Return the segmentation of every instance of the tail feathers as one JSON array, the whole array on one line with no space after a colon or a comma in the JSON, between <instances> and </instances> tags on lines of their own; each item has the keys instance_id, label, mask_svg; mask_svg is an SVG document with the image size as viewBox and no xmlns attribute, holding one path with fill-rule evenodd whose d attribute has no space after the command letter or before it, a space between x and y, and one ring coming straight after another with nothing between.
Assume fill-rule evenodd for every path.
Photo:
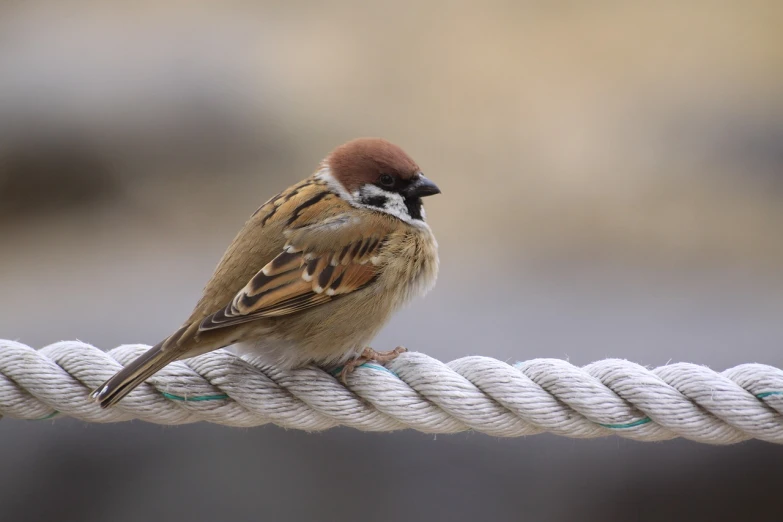
<instances>
[{"instance_id":1,"label":"tail feathers","mask_svg":"<svg viewBox=\"0 0 783 522\"><path fill-rule=\"evenodd\" d=\"M172 361L178 358L179 352L171 346L164 349L165 341L153 347L128 365L95 390L91 395L103 408L107 408L117 403L143 382Z\"/></svg>"}]
</instances>

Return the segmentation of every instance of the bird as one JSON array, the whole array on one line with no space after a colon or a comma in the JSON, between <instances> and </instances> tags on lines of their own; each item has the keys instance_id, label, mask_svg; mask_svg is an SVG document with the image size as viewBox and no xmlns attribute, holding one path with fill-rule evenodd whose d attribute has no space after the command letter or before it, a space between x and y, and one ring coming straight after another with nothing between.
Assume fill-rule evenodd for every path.
<instances>
[{"instance_id":1,"label":"bird","mask_svg":"<svg viewBox=\"0 0 783 522\"><path fill-rule=\"evenodd\" d=\"M367 345L398 309L434 287L439 269L438 244L426 218L421 198L442 193L402 148L382 138L357 138L336 148L322 160L312 175L269 199L252 214L223 255L190 316L180 328L134 360L92 392L91 397L104 408L112 406L169 363L227 347L264 364L288 370L312 364L343 369L338 375L343 381L355 367L370 360L384 364L406 350L402 346L386 352L377 352Z\"/></svg>"}]
</instances>

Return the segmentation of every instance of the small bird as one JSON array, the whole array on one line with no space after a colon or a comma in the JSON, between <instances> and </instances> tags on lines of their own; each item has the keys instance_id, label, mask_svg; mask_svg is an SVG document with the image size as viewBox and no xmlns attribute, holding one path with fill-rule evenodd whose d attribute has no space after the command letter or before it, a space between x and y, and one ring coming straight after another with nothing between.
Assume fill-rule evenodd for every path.
<instances>
[{"instance_id":1,"label":"small bird","mask_svg":"<svg viewBox=\"0 0 783 522\"><path fill-rule=\"evenodd\" d=\"M422 174L420 167L399 147L381 138L359 138L338 147L324 159L314 174L267 201L250 217L223 255L192 314L178 330L143 354L95 390L91 395L103 408L115 404L145 380L171 362L235 344L237 352L252 354L263 363L289 369L313 363L323 366L343 365L342 378L365 361L387 362L406 350L401 347L388 352L377 352L366 346L396 310L414 297L423 295L434 286L438 271L437 242L426 220L421 198L441 193L439 188Z\"/></svg>"}]
</instances>

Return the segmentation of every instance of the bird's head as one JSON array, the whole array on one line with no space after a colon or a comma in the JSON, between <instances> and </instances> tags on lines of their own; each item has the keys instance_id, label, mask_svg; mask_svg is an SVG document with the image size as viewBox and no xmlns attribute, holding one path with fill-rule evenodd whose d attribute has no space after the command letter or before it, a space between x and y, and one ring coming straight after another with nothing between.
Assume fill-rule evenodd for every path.
<instances>
[{"instance_id":1,"label":"bird's head","mask_svg":"<svg viewBox=\"0 0 783 522\"><path fill-rule=\"evenodd\" d=\"M332 177L339 185L341 195L354 205L386 213L408 222L423 222L425 217L421 198L440 193L440 188L423 175L418 165L399 147L383 139L377 138L360 138L344 144L334 150L324 161L324 174Z\"/></svg>"}]
</instances>

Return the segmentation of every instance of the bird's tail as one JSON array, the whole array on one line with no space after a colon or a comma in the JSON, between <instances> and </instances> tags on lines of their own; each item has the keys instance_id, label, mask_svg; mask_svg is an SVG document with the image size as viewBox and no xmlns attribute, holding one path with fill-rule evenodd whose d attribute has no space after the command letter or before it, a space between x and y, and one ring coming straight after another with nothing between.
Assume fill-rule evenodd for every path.
<instances>
[{"instance_id":1,"label":"bird's tail","mask_svg":"<svg viewBox=\"0 0 783 522\"><path fill-rule=\"evenodd\" d=\"M171 345L175 338L180 337L185 328L151 348L121 370L92 392L91 397L99 403L102 408L107 408L117 403L148 378L173 361L181 356L182 352Z\"/></svg>"}]
</instances>

